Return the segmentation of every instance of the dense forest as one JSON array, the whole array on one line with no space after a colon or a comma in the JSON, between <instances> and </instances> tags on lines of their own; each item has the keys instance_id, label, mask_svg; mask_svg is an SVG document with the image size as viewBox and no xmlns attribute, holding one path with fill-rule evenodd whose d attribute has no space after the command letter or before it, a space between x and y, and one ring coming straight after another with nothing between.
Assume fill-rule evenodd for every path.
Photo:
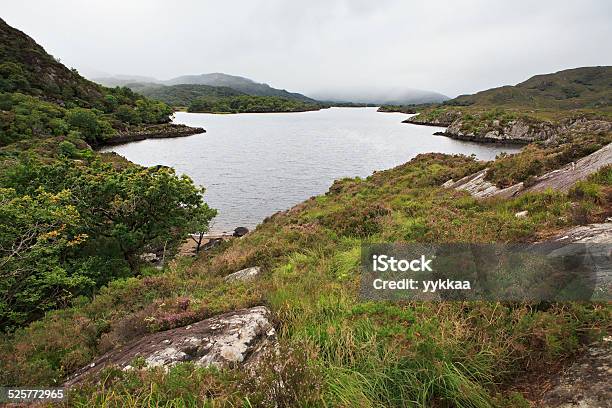
<instances>
[{"instance_id":1,"label":"dense forest","mask_svg":"<svg viewBox=\"0 0 612 408\"><path fill-rule=\"evenodd\" d=\"M205 85L182 84L170 86L162 86L154 84L127 84L132 90L152 99L160 101L175 107L187 107L195 100L199 98L218 98L242 95L246 94L228 87L221 87Z\"/></svg>"},{"instance_id":2,"label":"dense forest","mask_svg":"<svg viewBox=\"0 0 612 408\"><path fill-rule=\"evenodd\" d=\"M197 98L190 103L188 107L189 112L229 113L245 113L286 112L297 112L319 110L323 106L317 103L305 102L273 96L265 96L237 95L239 96L217 97L205 97Z\"/></svg>"},{"instance_id":3,"label":"dense forest","mask_svg":"<svg viewBox=\"0 0 612 408\"><path fill-rule=\"evenodd\" d=\"M149 98L160 101L179 109L185 108L190 112L223 113L283 112L295 112L316 110L330 106L318 102L306 99L282 97L274 95L268 96L249 94L227 87L193 84L182 84L167 86L148 83L128 83L127 86L134 91Z\"/></svg>"}]
</instances>

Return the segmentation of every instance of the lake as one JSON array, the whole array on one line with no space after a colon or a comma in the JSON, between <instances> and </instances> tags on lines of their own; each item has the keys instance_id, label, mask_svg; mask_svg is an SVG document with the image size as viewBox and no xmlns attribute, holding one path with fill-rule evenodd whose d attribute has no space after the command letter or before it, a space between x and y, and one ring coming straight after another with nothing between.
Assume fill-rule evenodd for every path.
<instances>
[{"instance_id":1,"label":"lake","mask_svg":"<svg viewBox=\"0 0 612 408\"><path fill-rule=\"evenodd\" d=\"M205 128L207 132L187 137L166 139L151 139L107 148L103 151L113 151L136 163L146 166L161 164L175 168L178 173L189 175L195 183L206 187L205 201L220 212L210 229L215 233L230 231L239 226L254 227L265 218L280 210L284 210L312 196L326 192L334 180L345 177L368 176L375 170L388 169L408 161L419 153L432 152L474 155L481 159L492 159L501 152L515 153L519 147L459 141L431 134L444 128L405 124L400 122L411 115L376 112L376 108L333 108L318 111L298 113L255 113L223 115L177 112L173 122Z\"/></svg>"}]
</instances>

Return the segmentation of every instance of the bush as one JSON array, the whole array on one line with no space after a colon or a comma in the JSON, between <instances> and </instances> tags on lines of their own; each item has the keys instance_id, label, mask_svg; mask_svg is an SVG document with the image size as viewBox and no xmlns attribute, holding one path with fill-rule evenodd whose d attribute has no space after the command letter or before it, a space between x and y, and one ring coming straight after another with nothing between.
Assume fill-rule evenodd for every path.
<instances>
[{"instance_id":1,"label":"bush","mask_svg":"<svg viewBox=\"0 0 612 408\"><path fill-rule=\"evenodd\" d=\"M382 218L391 212L389 209L379 204L373 204L355 203L354 207L350 205L340 211L334 212L324 217L320 222L326 227L332 229L339 234L349 236L366 237L380 232L382 227L381 222Z\"/></svg>"},{"instance_id":2,"label":"bush","mask_svg":"<svg viewBox=\"0 0 612 408\"><path fill-rule=\"evenodd\" d=\"M99 143L110 135L114 133L114 131L109 123L98 115L95 110L80 108L72 108L66 114L66 120L72 128L78 131L87 142L94 144Z\"/></svg>"}]
</instances>

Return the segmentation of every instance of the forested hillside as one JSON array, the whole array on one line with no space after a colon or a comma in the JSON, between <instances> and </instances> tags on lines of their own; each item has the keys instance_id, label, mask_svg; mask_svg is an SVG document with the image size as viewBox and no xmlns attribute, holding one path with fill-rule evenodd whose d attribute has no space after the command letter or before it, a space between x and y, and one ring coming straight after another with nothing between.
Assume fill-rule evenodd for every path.
<instances>
[{"instance_id":1,"label":"forested hillside","mask_svg":"<svg viewBox=\"0 0 612 408\"><path fill-rule=\"evenodd\" d=\"M163 82L168 85L185 84L200 84L221 87L228 87L246 94L256 96L273 96L313 103L315 100L301 94L287 91L288 90L274 88L264 83L259 83L244 77L219 73L209 73L211 74L191 75L187 75L174 78Z\"/></svg>"},{"instance_id":2,"label":"forested hillside","mask_svg":"<svg viewBox=\"0 0 612 408\"><path fill-rule=\"evenodd\" d=\"M134 130L141 130L146 126L167 123L172 110L168 105L145 98L133 92L128 88L106 88L85 79L74 70L70 70L44 51L34 40L0 20L0 105L1 109L0 146L24 139L41 138L48 136L72 135L83 139L93 145L102 144L119 133Z\"/></svg>"},{"instance_id":3,"label":"forested hillside","mask_svg":"<svg viewBox=\"0 0 612 408\"><path fill-rule=\"evenodd\" d=\"M221 87L205 85L200 85L184 84L168 86L153 84L142 84L142 86L131 84L127 84L131 89L149 98L161 101L175 107L187 107L195 100L199 98L215 98L245 95L244 93L228 87Z\"/></svg>"},{"instance_id":4,"label":"forested hillside","mask_svg":"<svg viewBox=\"0 0 612 408\"><path fill-rule=\"evenodd\" d=\"M188 231L206 228L207 220L215 214L202 201L203 190L196 187L188 177L179 177L169 168L142 168L114 155L99 154L90 148L111 141L120 134L150 129L174 132L173 125L166 124L172 111L168 105L136 94L127 88L105 88L85 79L50 56L31 38L0 20L0 209L0 327L3 332L11 331L43 316L46 311L68 306L80 296L89 297L96 293L97 289L117 278L138 275L141 269L140 254L164 249L170 255Z\"/></svg>"},{"instance_id":5,"label":"forested hillside","mask_svg":"<svg viewBox=\"0 0 612 408\"><path fill-rule=\"evenodd\" d=\"M318 110L327 106L317 103L305 102L293 99L289 99L273 96L265 96L237 95L239 96L217 97L202 97L194 99L188 106L188 112L195 112L224 113L260 113L283 112L297 112Z\"/></svg>"},{"instance_id":6,"label":"forested hillside","mask_svg":"<svg viewBox=\"0 0 612 408\"><path fill-rule=\"evenodd\" d=\"M134 84L127 84L132 90L153 99L158 100L178 108L186 108L190 112L223 113L284 112L293 112L317 110L327 106L317 102L293 99L277 96L261 96L249 94L227 87L204 85L183 84L167 86L148 83L136 83Z\"/></svg>"}]
</instances>

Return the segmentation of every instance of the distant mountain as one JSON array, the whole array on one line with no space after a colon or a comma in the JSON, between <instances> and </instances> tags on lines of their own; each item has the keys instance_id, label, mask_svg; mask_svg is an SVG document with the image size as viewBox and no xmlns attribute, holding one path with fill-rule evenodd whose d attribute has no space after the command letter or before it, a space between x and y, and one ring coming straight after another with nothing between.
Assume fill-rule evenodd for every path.
<instances>
[{"instance_id":1,"label":"distant mountain","mask_svg":"<svg viewBox=\"0 0 612 408\"><path fill-rule=\"evenodd\" d=\"M232 96L247 95L244 93L228 87L215 86L192 84L181 84L169 86L148 83L148 84L137 83L135 84L125 84L130 88L136 92L153 99L161 101L173 106L189 106L194 100L205 97L210 98L228 97Z\"/></svg>"},{"instance_id":2,"label":"distant mountain","mask_svg":"<svg viewBox=\"0 0 612 408\"><path fill-rule=\"evenodd\" d=\"M355 89L336 91L322 91L313 95L317 99L322 101L337 102L348 102L369 104L382 105L409 105L429 103L439 103L448 100L449 97L436 92L413 89L407 89L395 88L393 89Z\"/></svg>"},{"instance_id":3,"label":"distant mountain","mask_svg":"<svg viewBox=\"0 0 612 408\"><path fill-rule=\"evenodd\" d=\"M264 83L259 83L247 78L220 73L208 73L210 74L190 75L181 76L162 82L166 85L189 84L196 84L231 88L249 95L260 96L276 96L288 99L292 99L310 102L315 102L315 100L298 93L289 92L286 90L273 88Z\"/></svg>"},{"instance_id":4,"label":"distant mountain","mask_svg":"<svg viewBox=\"0 0 612 408\"><path fill-rule=\"evenodd\" d=\"M550 74L537 75L514 86L504 86L483 91L470 95L462 95L445 103L446 105L465 106L475 105L516 107L540 109L569 109L610 107L612 103L612 66L597 66L569 69Z\"/></svg>"},{"instance_id":5,"label":"distant mountain","mask_svg":"<svg viewBox=\"0 0 612 408\"><path fill-rule=\"evenodd\" d=\"M152 77L142 76L118 75L113 76L92 78L93 81L105 86L109 87L126 86L129 84L141 83L152 84L158 84L161 82L156 79Z\"/></svg>"},{"instance_id":6,"label":"distant mountain","mask_svg":"<svg viewBox=\"0 0 612 408\"><path fill-rule=\"evenodd\" d=\"M206 85L214 87L220 87L231 88L244 94L256 96L276 96L288 99L298 100L306 102L316 102L315 100L299 93L290 92L284 89L280 89L274 88L264 83L259 83L244 77L230 75L222 73L208 73L210 74L190 75L186 75L163 81L148 77L132 76L117 76L101 78L94 78L93 80L101 84L112 87L117 86L128 86L134 90L134 84L143 85L141 84L153 85L153 84L170 86L175 85Z\"/></svg>"}]
</instances>

